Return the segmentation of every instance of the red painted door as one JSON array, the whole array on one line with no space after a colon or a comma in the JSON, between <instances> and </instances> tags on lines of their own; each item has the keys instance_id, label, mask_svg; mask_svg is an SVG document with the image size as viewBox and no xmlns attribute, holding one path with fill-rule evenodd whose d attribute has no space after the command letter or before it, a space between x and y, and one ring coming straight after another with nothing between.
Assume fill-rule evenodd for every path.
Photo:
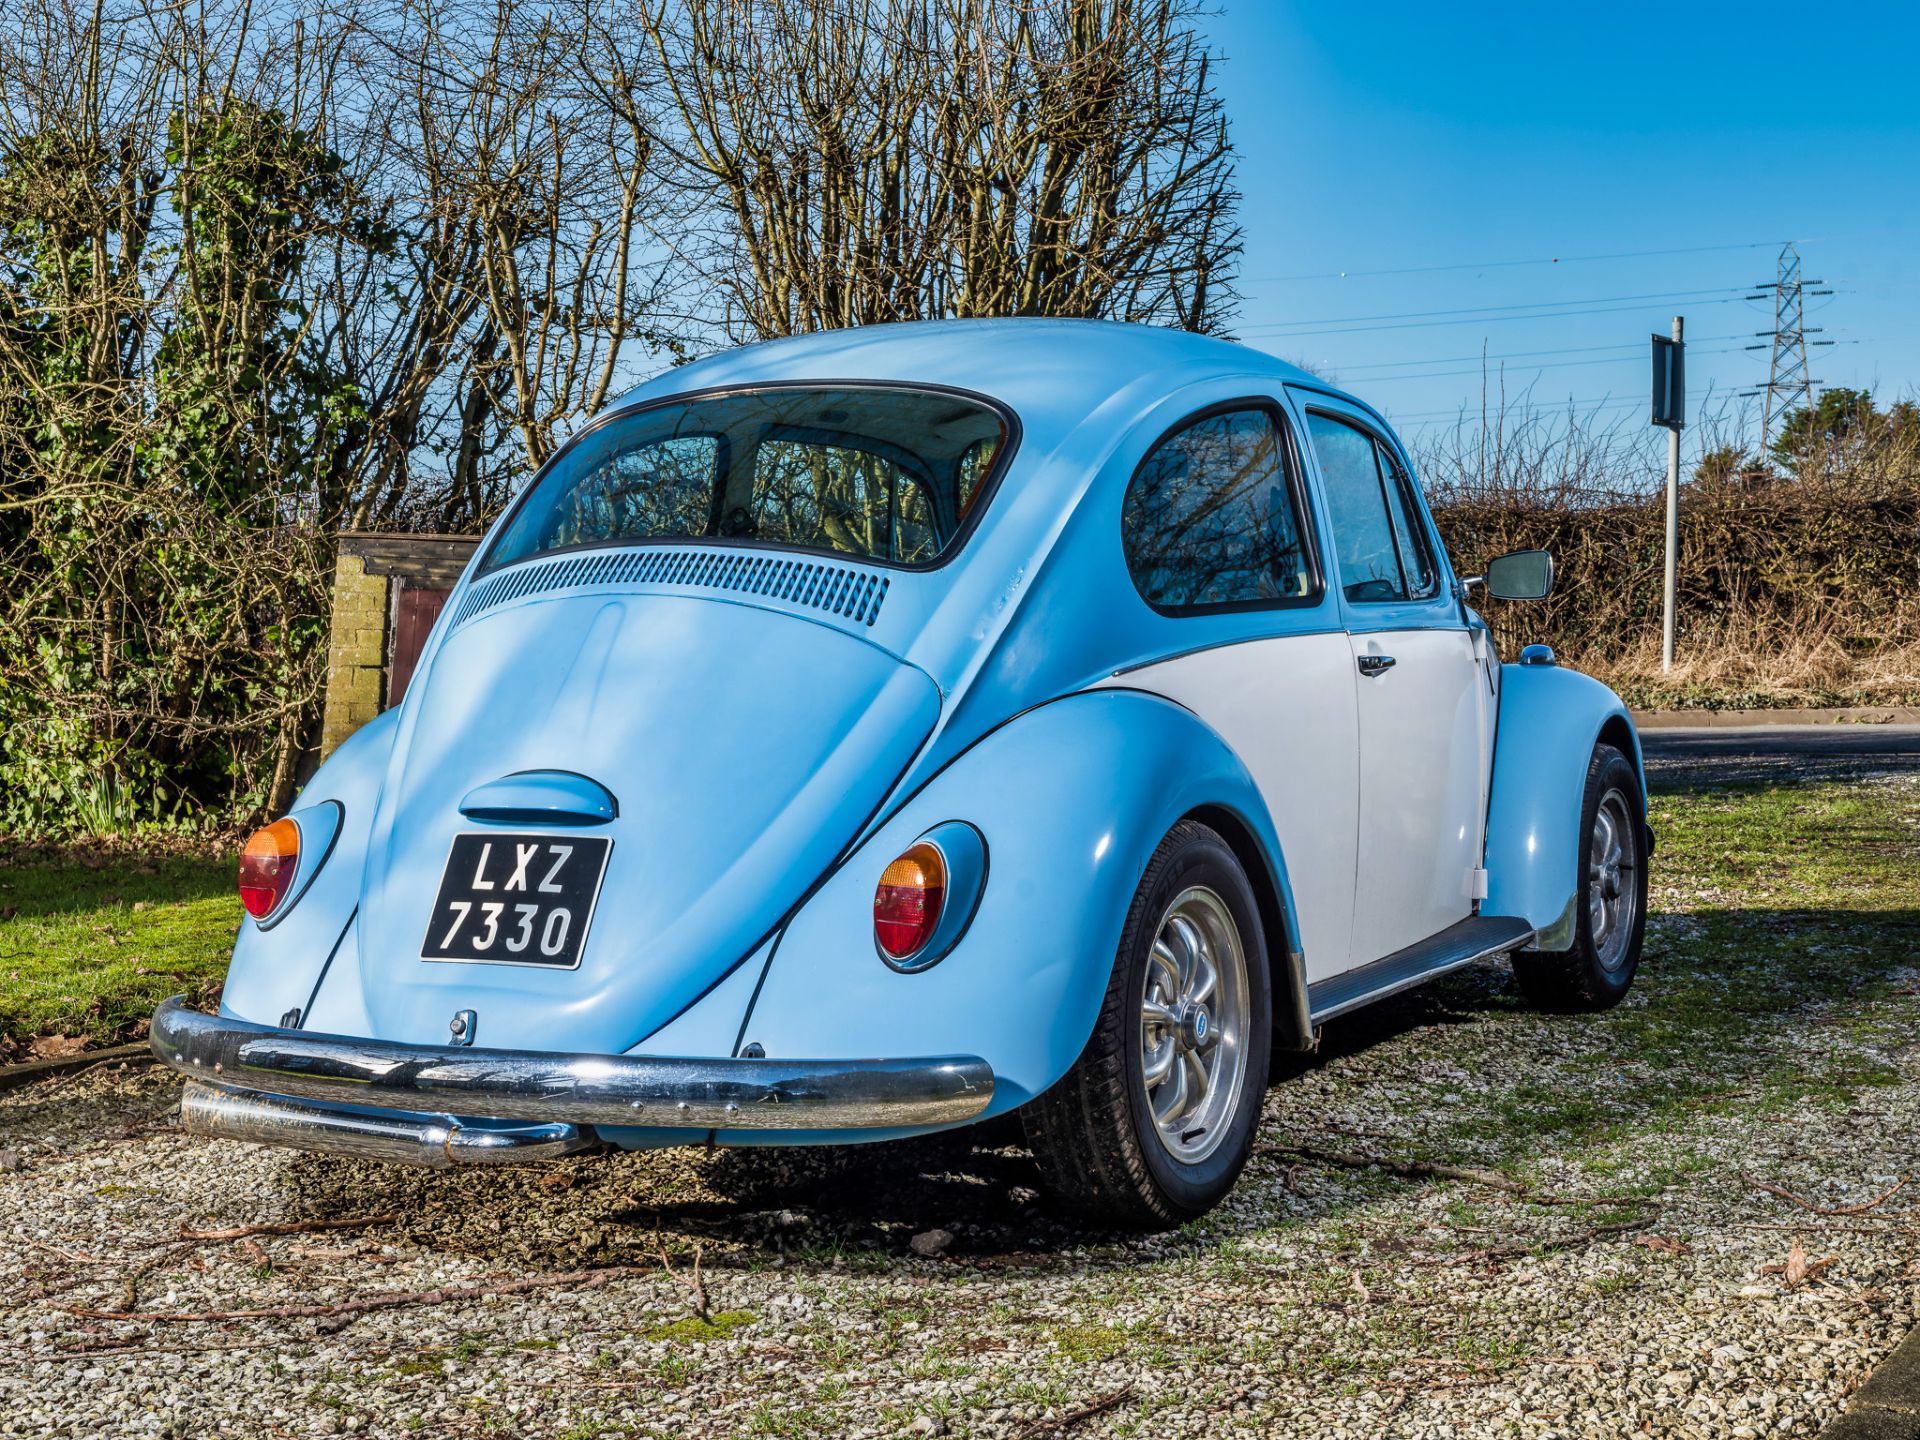
<instances>
[{"instance_id":1,"label":"red painted door","mask_svg":"<svg viewBox=\"0 0 1920 1440\"><path fill-rule=\"evenodd\" d=\"M403 699L427 638L451 590L415 587L399 580L392 651L390 661L386 703L391 708Z\"/></svg>"}]
</instances>

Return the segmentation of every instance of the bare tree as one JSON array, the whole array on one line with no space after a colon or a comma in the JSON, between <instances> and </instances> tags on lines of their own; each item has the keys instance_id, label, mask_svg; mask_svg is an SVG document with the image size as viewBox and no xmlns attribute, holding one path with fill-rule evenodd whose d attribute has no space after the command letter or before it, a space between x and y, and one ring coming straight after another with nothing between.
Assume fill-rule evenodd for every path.
<instances>
[{"instance_id":1,"label":"bare tree","mask_svg":"<svg viewBox=\"0 0 1920 1440\"><path fill-rule=\"evenodd\" d=\"M722 300L718 320L732 339L749 339L890 320L993 315L1099 316L1219 330L1232 306L1231 271L1240 249L1226 121L1211 79L1212 57L1194 30L1194 0L1043 0L1014 6L987 0L682 0L647 17L674 121L659 143L680 186L711 198L712 223L674 238L681 259L708 280Z\"/></svg>"},{"instance_id":2,"label":"bare tree","mask_svg":"<svg viewBox=\"0 0 1920 1440\"><path fill-rule=\"evenodd\" d=\"M569 427L604 404L613 387L649 352L673 353L680 339L654 318L670 276L648 238L661 223L652 151L653 113L645 45L608 3L590 0L554 15L495 0L409 0L398 8L371 5L343 12L331 23L351 36L339 113L352 119L351 153L397 236L393 251L380 265L342 271L332 289L351 300L355 320L336 337L343 365L362 380L373 430L363 451L349 519L360 526L404 522L457 530L483 521L503 502L510 483L542 462Z\"/></svg>"}]
</instances>

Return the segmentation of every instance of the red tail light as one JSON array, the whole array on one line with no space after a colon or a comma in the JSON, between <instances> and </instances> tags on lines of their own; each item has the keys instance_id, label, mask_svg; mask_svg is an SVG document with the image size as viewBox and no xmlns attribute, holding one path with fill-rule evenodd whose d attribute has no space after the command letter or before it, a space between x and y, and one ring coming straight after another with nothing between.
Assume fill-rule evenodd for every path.
<instances>
[{"instance_id":1,"label":"red tail light","mask_svg":"<svg viewBox=\"0 0 1920 1440\"><path fill-rule=\"evenodd\" d=\"M238 884L240 897L247 912L257 920L271 914L285 897L296 873L299 855L299 828L292 820L283 818L255 832L248 840L240 858Z\"/></svg>"},{"instance_id":2,"label":"red tail light","mask_svg":"<svg viewBox=\"0 0 1920 1440\"><path fill-rule=\"evenodd\" d=\"M946 866L939 850L930 843L917 843L889 864L881 876L874 898L874 923L876 940L885 955L896 961L907 959L924 947L934 934L943 909L947 883Z\"/></svg>"}]
</instances>

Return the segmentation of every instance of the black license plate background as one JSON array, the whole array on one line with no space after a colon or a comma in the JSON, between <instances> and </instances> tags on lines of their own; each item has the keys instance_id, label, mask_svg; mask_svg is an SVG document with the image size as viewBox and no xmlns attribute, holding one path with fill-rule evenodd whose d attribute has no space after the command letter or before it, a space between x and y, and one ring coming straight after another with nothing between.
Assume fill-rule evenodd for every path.
<instances>
[{"instance_id":1,"label":"black license plate background","mask_svg":"<svg viewBox=\"0 0 1920 1440\"><path fill-rule=\"evenodd\" d=\"M421 953L428 960L504 963L569 968L578 965L612 843L604 837L501 833L462 833L454 838Z\"/></svg>"}]
</instances>

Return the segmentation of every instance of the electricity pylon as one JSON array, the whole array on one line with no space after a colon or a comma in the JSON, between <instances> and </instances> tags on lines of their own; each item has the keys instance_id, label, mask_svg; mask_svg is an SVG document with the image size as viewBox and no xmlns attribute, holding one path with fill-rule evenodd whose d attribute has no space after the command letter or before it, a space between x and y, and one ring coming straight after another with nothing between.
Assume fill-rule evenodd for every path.
<instances>
[{"instance_id":1,"label":"electricity pylon","mask_svg":"<svg viewBox=\"0 0 1920 1440\"><path fill-rule=\"evenodd\" d=\"M1829 341L1806 341L1806 335L1822 333L1819 327L1808 329L1804 324L1804 296L1833 294L1832 289L1809 289L1824 282L1804 279L1797 245L1788 241L1780 252L1776 281L1756 286L1749 300L1773 299L1775 324L1770 331L1755 332L1764 343L1744 347L1753 350L1772 347L1768 384L1741 393L1746 396L1765 395L1760 451L1764 457L1776 419L1796 408L1811 409L1816 381L1811 377L1806 354L1809 345L1833 344Z\"/></svg>"}]
</instances>

